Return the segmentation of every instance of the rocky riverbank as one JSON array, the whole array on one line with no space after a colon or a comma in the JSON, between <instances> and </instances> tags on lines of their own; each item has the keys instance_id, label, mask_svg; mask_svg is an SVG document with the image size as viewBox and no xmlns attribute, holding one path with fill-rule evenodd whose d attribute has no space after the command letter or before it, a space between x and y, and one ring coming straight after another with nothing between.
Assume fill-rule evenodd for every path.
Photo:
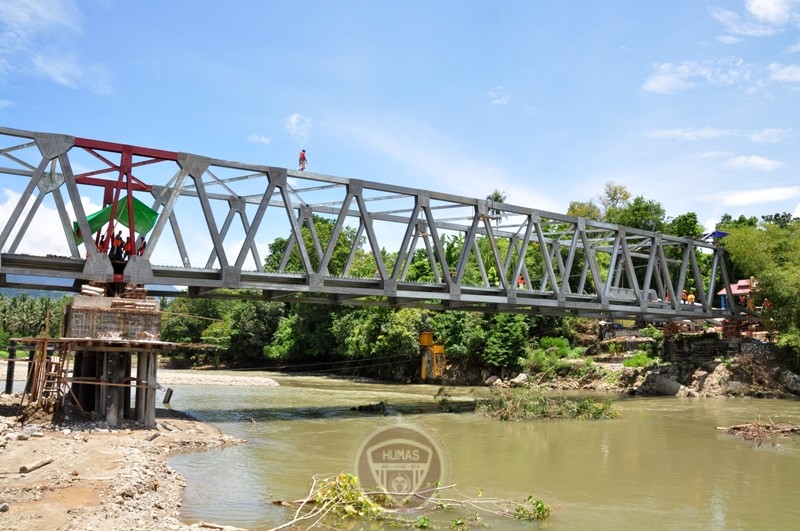
<instances>
[{"instance_id":1,"label":"rocky riverbank","mask_svg":"<svg viewBox=\"0 0 800 531\"><path fill-rule=\"evenodd\" d=\"M649 367L625 367L619 362L597 362L598 370L578 378L567 377L541 383L541 385L558 390L580 390L610 392L633 395L656 396L786 398L795 398L800 395L800 377L789 369L781 360L769 355L748 355L735 356L727 359L701 362L676 362L660 364Z\"/></svg>"},{"instance_id":2,"label":"rocky riverbank","mask_svg":"<svg viewBox=\"0 0 800 531\"><path fill-rule=\"evenodd\" d=\"M52 530L85 530L134 529L139 530L234 529L201 522L184 524L179 518L185 483L183 478L167 466L166 458L176 452L202 451L240 444L245 442L222 433L215 427L168 409L157 409L155 429L143 429L134 423L126 423L112 429L103 421L72 420L55 425L45 412L26 408L23 423L17 418L23 398L20 394L0 394L0 529L9 530L47 529ZM164 385L193 384L216 385L279 385L273 380L266 378L181 371L159 371L159 381ZM5 375L6 365L1 363L0 373Z\"/></svg>"}]
</instances>

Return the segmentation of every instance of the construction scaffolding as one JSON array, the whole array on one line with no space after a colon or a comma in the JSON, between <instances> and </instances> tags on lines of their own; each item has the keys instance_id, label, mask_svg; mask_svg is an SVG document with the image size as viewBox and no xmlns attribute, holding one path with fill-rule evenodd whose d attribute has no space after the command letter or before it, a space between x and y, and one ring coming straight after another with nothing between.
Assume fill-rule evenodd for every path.
<instances>
[{"instance_id":1,"label":"construction scaffolding","mask_svg":"<svg viewBox=\"0 0 800 531\"><path fill-rule=\"evenodd\" d=\"M25 389L29 401L38 405L51 404L56 410L62 408L68 400L83 413L94 413L105 418L109 426L116 426L124 419L134 419L147 427L155 427L155 395L158 388L157 377L158 355L177 349L181 344L160 341L161 312L155 299L110 297L78 295L66 312L64 326L64 337L57 339L29 338L14 338L9 341L9 355L6 392L11 392L15 363L28 363L28 374ZM27 352L27 359L18 359L18 352Z\"/></svg>"},{"instance_id":2,"label":"construction scaffolding","mask_svg":"<svg viewBox=\"0 0 800 531\"><path fill-rule=\"evenodd\" d=\"M6 384L6 392L10 392L15 363L28 363L28 374L25 390L29 402L41 406L48 402L57 410L65 406L67 399L83 413L94 413L104 418L110 426L117 426L124 418L141 422L144 427L155 427L155 395L158 388L157 377L158 355L175 349L179 344L149 340L70 338L50 339L28 338L14 338L9 341L9 366ZM27 358L18 359L19 352L27 352Z\"/></svg>"}]
</instances>

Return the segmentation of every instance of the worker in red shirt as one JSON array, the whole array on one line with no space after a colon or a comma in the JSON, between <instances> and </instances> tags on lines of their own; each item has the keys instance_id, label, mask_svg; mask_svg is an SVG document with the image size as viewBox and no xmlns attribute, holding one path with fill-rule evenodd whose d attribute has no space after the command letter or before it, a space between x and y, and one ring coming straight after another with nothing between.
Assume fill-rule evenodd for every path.
<instances>
[{"instance_id":1,"label":"worker in red shirt","mask_svg":"<svg viewBox=\"0 0 800 531\"><path fill-rule=\"evenodd\" d=\"M299 170L301 171L305 170L306 164L307 164L306 151L305 149L302 149L299 155Z\"/></svg>"}]
</instances>

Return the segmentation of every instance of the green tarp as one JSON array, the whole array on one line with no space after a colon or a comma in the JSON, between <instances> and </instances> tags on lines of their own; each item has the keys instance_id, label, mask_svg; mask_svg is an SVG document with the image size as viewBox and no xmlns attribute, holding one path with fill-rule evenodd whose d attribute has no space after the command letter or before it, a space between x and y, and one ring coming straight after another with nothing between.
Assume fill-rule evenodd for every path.
<instances>
[{"instance_id":1,"label":"green tarp","mask_svg":"<svg viewBox=\"0 0 800 531\"><path fill-rule=\"evenodd\" d=\"M158 217L158 213L140 201L133 197L132 199L134 218L134 232L140 235L147 234L153 227ZM110 205L97 212L87 216L87 220L92 234L96 233L99 230L110 220L112 206ZM127 196L119 200L118 206L118 210L115 217L117 222L129 228L128 204ZM83 238L78 236L79 228L76 220L73 224L73 230L78 244L83 243Z\"/></svg>"}]
</instances>

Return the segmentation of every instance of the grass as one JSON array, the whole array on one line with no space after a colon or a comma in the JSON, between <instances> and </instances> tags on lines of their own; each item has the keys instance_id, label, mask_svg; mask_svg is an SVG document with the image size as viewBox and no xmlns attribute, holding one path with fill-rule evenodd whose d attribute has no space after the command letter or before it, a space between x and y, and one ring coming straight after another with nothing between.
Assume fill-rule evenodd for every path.
<instances>
[{"instance_id":1,"label":"grass","mask_svg":"<svg viewBox=\"0 0 800 531\"><path fill-rule=\"evenodd\" d=\"M651 357L644 351L635 351L634 355L631 358L625 359L622 363L624 367L637 367L644 368L659 364L658 363L658 360Z\"/></svg>"},{"instance_id":2,"label":"grass","mask_svg":"<svg viewBox=\"0 0 800 531\"><path fill-rule=\"evenodd\" d=\"M591 397L575 399L564 397L555 398L548 396L544 390L534 386L507 388L491 388L489 396L476 402L476 412L497 419L507 421L529 420L538 418L545 419L553 419L562 418L584 420L591 420L616 418L619 414L612 407L610 397L600 401Z\"/></svg>"},{"instance_id":3,"label":"grass","mask_svg":"<svg viewBox=\"0 0 800 531\"><path fill-rule=\"evenodd\" d=\"M558 337L541 337L535 347L528 350L525 357L518 358L518 365L527 373L540 375L540 380L549 380L569 376L582 377L598 369L592 365L591 359L583 357L586 349L579 347L571 347L567 339Z\"/></svg>"}]
</instances>

